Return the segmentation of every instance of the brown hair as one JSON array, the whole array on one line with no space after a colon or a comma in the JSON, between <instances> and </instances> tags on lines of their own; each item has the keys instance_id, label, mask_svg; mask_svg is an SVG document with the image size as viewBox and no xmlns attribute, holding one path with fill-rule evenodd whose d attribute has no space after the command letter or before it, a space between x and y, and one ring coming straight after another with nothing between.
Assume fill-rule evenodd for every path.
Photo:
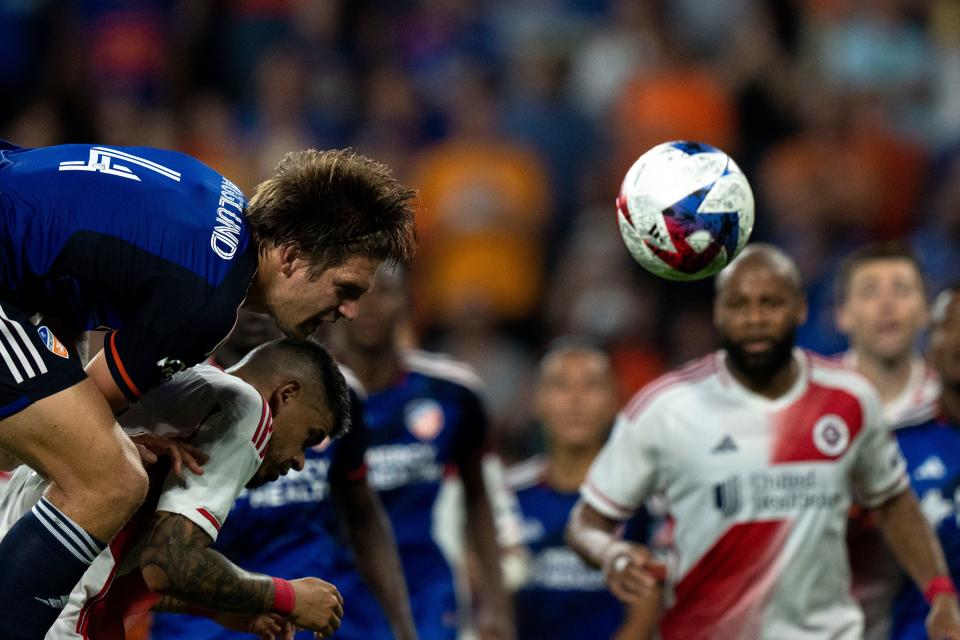
<instances>
[{"instance_id":1,"label":"brown hair","mask_svg":"<svg viewBox=\"0 0 960 640\"><path fill-rule=\"evenodd\" d=\"M292 242L319 270L340 264L355 255L393 263L408 263L416 250L417 240L413 209L414 191L403 186L392 176L388 167L349 149L320 151L310 149L287 154L276 167L275 175L258 185L246 210L247 219L260 251Z\"/></svg>"},{"instance_id":2,"label":"brown hair","mask_svg":"<svg viewBox=\"0 0 960 640\"><path fill-rule=\"evenodd\" d=\"M854 274L860 267L872 262L886 260L905 260L918 272L922 286L924 281L922 268L914 252L906 245L899 242L892 241L869 244L854 251L845 257L841 262L834 286L834 299L837 304L844 303L849 292L849 286Z\"/></svg>"}]
</instances>

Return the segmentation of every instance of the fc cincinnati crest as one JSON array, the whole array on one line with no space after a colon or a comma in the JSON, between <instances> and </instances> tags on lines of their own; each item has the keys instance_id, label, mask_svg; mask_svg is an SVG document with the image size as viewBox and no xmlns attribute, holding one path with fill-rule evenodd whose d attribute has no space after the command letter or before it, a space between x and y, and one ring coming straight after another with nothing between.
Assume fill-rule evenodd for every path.
<instances>
[{"instance_id":1,"label":"fc cincinnati crest","mask_svg":"<svg viewBox=\"0 0 960 640\"><path fill-rule=\"evenodd\" d=\"M850 440L849 428L846 423L839 415L829 414L820 418L814 425L812 433L814 443L817 449L826 456L835 457L843 453L846 449Z\"/></svg>"},{"instance_id":2,"label":"fc cincinnati crest","mask_svg":"<svg viewBox=\"0 0 960 640\"><path fill-rule=\"evenodd\" d=\"M438 435L445 425L445 417L441 405L433 399L418 399L408 403L404 410L405 423L408 430L421 441L432 440Z\"/></svg>"},{"instance_id":3,"label":"fc cincinnati crest","mask_svg":"<svg viewBox=\"0 0 960 640\"><path fill-rule=\"evenodd\" d=\"M45 326L40 326L37 330L47 349L56 355L69 360L69 353L66 347L59 341L51 330Z\"/></svg>"}]
</instances>

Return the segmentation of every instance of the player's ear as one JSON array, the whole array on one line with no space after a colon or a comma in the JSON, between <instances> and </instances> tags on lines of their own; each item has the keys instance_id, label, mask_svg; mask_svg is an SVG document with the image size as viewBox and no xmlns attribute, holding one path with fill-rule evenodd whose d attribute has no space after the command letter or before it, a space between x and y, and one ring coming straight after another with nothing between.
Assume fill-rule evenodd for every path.
<instances>
[{"instance_id":1,"label":"player's ear","mask_svg":"<svg viewBox=\"0 0 960 640\"><path fill-rule=\"evenodd\" d=\"M284 382L275 389L271 397L271 407L273 407L275 412L279 408L298 397L302 391L302 386L299 380L292 379Z\"/></svg>"},{"instance_id":2,"label":"player's ear","mask_svg":"<svg viewBox=\"0 0 960 640\"><path fill-rule=\"evenodd\" d=\"M292 243L287 243L277 247L277 253L279 260L279 270L283 275L288 276L295 272L301 260L301 253L298 247Z\"/></svg>"}]
</instances>

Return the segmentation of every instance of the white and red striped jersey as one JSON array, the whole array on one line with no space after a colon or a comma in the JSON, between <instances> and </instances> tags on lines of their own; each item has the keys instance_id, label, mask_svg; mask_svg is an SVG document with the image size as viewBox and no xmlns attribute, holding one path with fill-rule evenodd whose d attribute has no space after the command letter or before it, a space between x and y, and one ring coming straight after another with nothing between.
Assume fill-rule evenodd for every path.
<instances>
[{"instance_id":1,"label":"white and red striped jersey","mask_svg":"<svg viewBox=\"0 0 960 640\"><path fill-rule=\"evenodd\" d=\"M612 435L591 468L581 492L586 502L608 517L624 520L652 494L663 494L675 527L674 553L668 568L668 609L660 623L663 640L725 639L814 640L860 638L863 617L851 596L845 541L847 514L853 496L868 507L880 504L908 488L904 460L884 425L877 394L865 379L844 367L798 349L793 354L801 372L790 391L772 400L753 393L737 382L727 369L722 350L656 381L637 394L619 416Z\"/></svg>"},{"instance_id":2,"label":"white and red striped jersey","mask_svg":"<svg viewBox=\"0 0 960 640\"><path fill-rule=\"evenodd\" d=\"M260 466L272 432L272 421L268 405L253 387L213 366L201 365L177 374L169 381L153 389L118 419L127 432L146 431L162 434L179 434L210 455L203 474L198 476L186 471L181 479L157 465L150 468L151 486L145 503L91 565L69 597L68 603L47 635L47 640L102 638L123 638L125 630L150 609L159 597L146 588L139 569L139 547L156 511L165 511L185 516L215 539L236 498ZM25 512L37 501L45 488L45 481L24 466L14 474L0 504L5 510Z\"/></svg>"}]
</instances>

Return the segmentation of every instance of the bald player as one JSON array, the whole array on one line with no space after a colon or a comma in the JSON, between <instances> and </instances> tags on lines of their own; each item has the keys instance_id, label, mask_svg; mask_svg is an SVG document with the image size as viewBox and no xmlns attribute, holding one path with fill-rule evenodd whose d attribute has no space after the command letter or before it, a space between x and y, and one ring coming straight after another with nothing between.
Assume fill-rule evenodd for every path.
<instances>
[{"instance_id":1,"label":"bald player","mask_svg":"<svg viewBox=\"0 0 960 640\"><path fill-rule=\"evenodd\" d=\"M590 469L568 526L568 541L589 563L602 568L612 592L626 602L640 601L655 588L649 553L644 547L618 539L611 533L655 492L665 494L675 526L675 556L668 565L668 608L660 621L662 639L853 639L862 637L862 614L851 596L845 537L848 510L853 499L875 510L882 530L899 561L933 606L925 624L931 639L960 639L960 611L939 543L925 520L909 487L903 458L884 426L880 402L871 384L856 373L794 347L794 334L808 312L795 262L773 245L753 244L718 277L713 317L724 348L649 384L620 412L612 435Z\"/></svg>"}]
</instances>

